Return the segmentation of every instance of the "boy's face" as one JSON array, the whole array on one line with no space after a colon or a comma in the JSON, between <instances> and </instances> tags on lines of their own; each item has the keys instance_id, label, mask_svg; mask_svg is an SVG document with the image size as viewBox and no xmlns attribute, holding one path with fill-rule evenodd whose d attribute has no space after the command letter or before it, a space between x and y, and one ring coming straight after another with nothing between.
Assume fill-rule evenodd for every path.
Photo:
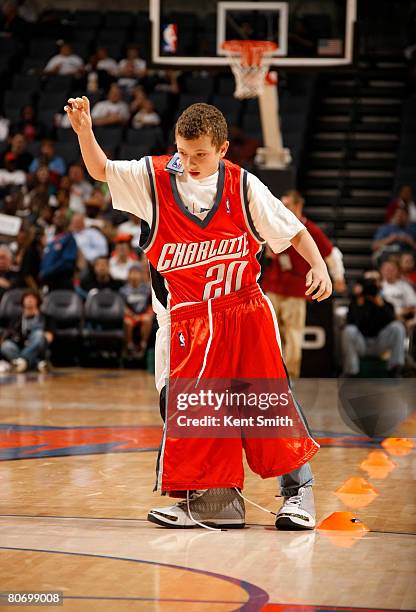
<instances>
[{"instance_id":1,"label":"boy's face","mask_svg":"<svg viewBox=\"0 0 416 612\"><path fill-rule=\"evenodd\" d=\"M204 135L192 140L188 140L177 134L176 141L178 152L184 169L193 179L201 180L215 173L218 169L219 160L224 157L228 149L229 141L225 141L217 151L209 135Z\"/></svg>"}]
</instances>

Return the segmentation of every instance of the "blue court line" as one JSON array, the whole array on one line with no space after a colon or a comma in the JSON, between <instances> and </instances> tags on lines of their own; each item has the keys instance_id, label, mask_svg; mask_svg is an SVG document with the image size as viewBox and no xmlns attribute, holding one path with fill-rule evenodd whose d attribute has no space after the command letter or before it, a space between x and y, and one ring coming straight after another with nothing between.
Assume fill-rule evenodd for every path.
<instances>
[{"instance_id":1,"label":"blue court line","mask_svg":"<svg viewBox=\"0 0 416 612\"><path fill-rule=\"evenodd\" d=\"M228 582L245 590L249 597L249 600L236 609L235 612L259 612L264 605L268 603L269 597L266 591L255 585L243 580L239 580L231 577L203 570L177 565L137 559L126 558L109 555L101 555L86 553L80 553L39 549L0 546L0 550L10 550L45 553L63 555L67 555L92 558L117 560L144 564L172 569L177 569L199 574ZM179 599L172 601L183 602L188 601ZM229 602L231 603L239 605L239 602ZM203 603L209 603L204 600ZM158 601L164 601L163 599Z\"/></svg>"}]
</instances>

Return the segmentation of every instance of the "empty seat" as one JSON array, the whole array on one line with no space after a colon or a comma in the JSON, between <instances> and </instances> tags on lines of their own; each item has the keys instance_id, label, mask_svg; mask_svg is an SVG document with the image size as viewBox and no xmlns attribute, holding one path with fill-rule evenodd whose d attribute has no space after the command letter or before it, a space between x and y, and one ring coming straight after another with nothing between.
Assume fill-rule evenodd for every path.
<instances>
[{"instance_id":1,"label":"empty seat","mask_svg":"<svg viewBox=\"0 0 416 612\"><path fill-rule=\"evenodd\" d=\"M94 128L94 132L97 140L101 146L106 147L110 147L114 148L118 147L122 140L122 136L123 128L116 126L99 126Z\"/></svg>"},{"instance_id":2,"label":"empty seat","mask_svg":"<svg viewBox=\"0 0 416 612\"><path fill-rule=\"evenodd\" d=\"M24 91L18 90L19 91L10 90L5 92L4 99L4 109L7 117L10 108L12 111L17 108L20 109L24 106L28 104L32 104L33 100L33 93L30 91Z\"/></svg>"},{"instance_id":3,"label":"empty seat","mask_svg":"<svg viewBox=\"0 0 416 612\"><path fill-rule=\"evenodd\" d=\"M178 113L179 113L183 112L186 108L195 103L204 102L206 102L206 98L204 95L186 94L181 94L179 99L178 108Z\"/></svg>"},{"instance_id":4,"label":"empty seat","mask_svg":"<svg viewBox=\"0 0 416 612\"><path fill-rule=\"evenodd\" d=\"M22 307L21 303L23 294L25 289L16 288L18 289L10 289L4 293L0 302L0 328L6 329L11 323L19 317L22 311Z\"/></svg>"},{"instance_id":5,"label":"empty seat","mask_svg":"<svg viewBox=\"0 0 416 612\"><path fill-rule=\"evenodd\" d=\"M67 101L67 92L55 91L51 91L49 92L42 92L39 97L38 104L38 108L40 111L51 110L58 112L63 112L63 109Z\"/></svg>"},{"instance_id":6,"label":"empty seat","mask_svg":"<svg viewBox=\"0 0 416 612\"><path fill-rule=\"evenodd\" d=\"M34 92L40 90L40 80L39 76L35 75L20 74L16 74L13 79L13 91L21 91Z\"/></svg>"},{"instance_id":7,"label":"empty seat","mask_svg":"<svg viewBox=\"0 0 416 612\"><path fill-rule=\"evenodd\" d=\"M118 158L126 160L137 160L152 153L147 145L141 144L135 144L123 143L119 149L119 153Z\"/></svg>"},{"instance_id":8,"label":"empty seat","mask_svg":"<svg viewBox=\"0 0 416 612\"><path fill-rule=\"evenodd\" d=\"M68 166L73 162L77 161L80 156L80 151L78 143L72 142L55 142L55 149L56 155L62 157L67 165Z\"/></svg>"},{"instance_id":9,"label":"empty seat","mask_svg":"<svg viewBox=\"0 0 416 612\"><path fill-rule=\"evenodd\" d=\"M128 129L126 136L126 142L129 144L137 144L147 146L150 152L151 151L162 145L163 135L161 129L156 127L144 127L146 128L136 129L132 128Z\"/></svg>"},{"instance_id":10,"label":"empty seat","mask_svg":"<svg viewBox=\"0 0 416 612\"><path fill-rule=\"evenodd\" d=\"M68 290L54 290L45 297L42 307L42 311L45 317L48 329L53 332L53 340L51 348L53 362L58 360L68 362L76 361L77 356L80 348L81 334L81 326L83 315L83 306L81 298L74 291Z\"/></svg>"},{"instance_id":11,"label":"empty seat","mask_svg":"<svg viewBox=\"0 0 416 612\"><path fill-rule=\"evenodd\" d=\"M134 25L135 17L132 13L124 12L109 11L105 14L104 23L104 28L122 28L127 29Z\"/></svg>"},{"instance_id":12,"label":"empty seat","mask_svg":"<svg viewBox=\"0 0 416 612\"><path fill-rule=\"evenodd\" d=\"M71 87L72 83L72 75L48 75L44 89L44 90L48 92L58 92L65 93L69 91Z\"/></svg>"},{"instance_id":13,"label":"empty seat","mask_svg":"<svg viewBox=\"0 0 416 612\"><path fill-rule=\"evenodd\" d=\"M82 332L85 348L94 353L109 353L120 357L123 348L124 340L124 313L125 303L121 296L116 292L109 289L99 290L94 289L89 292L85 305L85 321L84 328Z\"/></svg>"},{"instance_id":14,"label":"empty seat","mask_svg":"<svg viewBox=\"0 0 416 612\"><path fill-rule=\"evenodd\" d=\"M209 97L213 93L214 85L214 81L213 77L209 76L205 77L194 77L190 75L186 78L184 83L187 93L195 95L199 95Z\"/></svg>"}]
</instances>

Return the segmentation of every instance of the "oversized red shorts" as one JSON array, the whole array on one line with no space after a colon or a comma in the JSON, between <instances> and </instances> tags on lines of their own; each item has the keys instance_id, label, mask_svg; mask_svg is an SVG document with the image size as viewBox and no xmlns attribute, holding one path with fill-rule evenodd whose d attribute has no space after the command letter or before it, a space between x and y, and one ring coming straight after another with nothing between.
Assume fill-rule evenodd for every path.
<instances>
[{"instance_id":1,"label":"oversized red shorts","mask_svg":"<svg viewBox=\"0 0 416 612\"><path fill-rule=\"evenodd\" d=\"M278 338L278 328L273 308L258 286L254 285L228 295L211 300L210 313L208 302L179 307L171 312L169 382L179 379L197 379L203 370L203 379L286 379ZM295 402L302 428L301 434L293 438L273 437L266 438L170 437L169 432L169 384L166 404L167 410L164 433L158 465L157 488L164 492L195 489L244 487L243 447L249 467L263 478L273 477L290 472L306 463L317 451L319 446L312 438L304 418Z\"/></svg>"}]
</instances>

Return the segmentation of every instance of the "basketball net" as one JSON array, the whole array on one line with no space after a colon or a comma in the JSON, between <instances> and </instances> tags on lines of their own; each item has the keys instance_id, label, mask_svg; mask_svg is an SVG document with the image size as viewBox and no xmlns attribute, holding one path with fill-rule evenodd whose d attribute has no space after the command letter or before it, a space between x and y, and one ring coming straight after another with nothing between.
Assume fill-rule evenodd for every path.
<instances>
[{"instance_id":1,"label":"basketball net","mask_svg":"<svg viewBox=\"0 0 416 612\"><path fill-rule=\"evenodd\" d=\"M277 49L277 45L270 41L231 40L223 42L223 48L227 55L236 81L236 88L234 94L237 99L259 98L259 102L264 146L257 149L256 156L256 163L264 168L277 169L284 169L291 163L290 151L283 147L279 116L277 84L277 73L273 72L269 73L273 52Z\"/></svg>"}]
</instances>

